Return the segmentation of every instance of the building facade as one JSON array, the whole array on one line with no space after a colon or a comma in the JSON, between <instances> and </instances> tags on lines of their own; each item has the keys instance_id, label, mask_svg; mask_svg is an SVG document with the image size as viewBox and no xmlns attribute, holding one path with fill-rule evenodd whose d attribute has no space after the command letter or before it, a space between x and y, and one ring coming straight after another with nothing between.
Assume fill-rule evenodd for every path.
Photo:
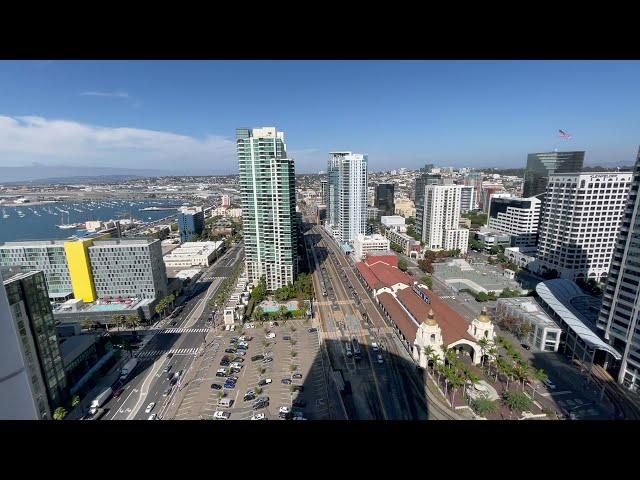
<instances>
[{"instance_id":1,"label":"building facade","mask_svg":"<svg viewBox=\"0 0 640 480\"><path fill-rule=\"evenodd\" d=\"M237 129L237 151L239 166L239 176L242 205L246 272L250 282L257 282L261 277L265 277L268 290L274 290L293 282L297 273L297 239L295 197L295 168L293 159L287 158L286 145L283 132L279 132L273 127L251 129L243 128Z\"/></svg>"},{"instance_id":2,"label":"building facade","mask_svg":"<svg viewBox=\"0 0 640 480\"><path fill-rule=\"evenodd\" d=\"M549 175L556 173L576 173L582 171L584 161L585 151L556 152L533 153L528 155L524 178L523 197L531 197L545 193L547 186Z\"/></svg>"},{"instance_id":3,"label":"building facade","mask_svg":"<svg viewBox=\"0 0 640 480\"><path fill-rule=\"evenodd\" d=\"M475 210L475 191L473 186L462 186L461 190L461 194L460 213L465 214Z\"/></svg>"},{"instance_id":4,"label":"building facade","mask_svg":"<svg viewBox=\"0 0 640 480\"><path fill-rule=\"evenodd\" d=\"M375 234L368 236L360 234L355 239L353 242L354 254L357 261L361 261L366 255L372 252L385 252L389 250L390 246L389 240L380 234Z\"/></svg>"},{"instance_id":5,"label":"building facade","mask_svg":"<svg viewBox=\"0 0 640 480\"><path fill-rule=\"evenodd\" d=\"M204 231L205 222L203 209L200 207L181 207L177 215L180 238L182 242L189 242L194 241L196 237L201 236Z\"/></svg>"},{"instance_id":6,"label":"building facade","mask_svg":"<svg viewBox=\"0 0 640 480\"><path fill-rule=\"evenodd\" d=\"M415 218L416 214L416 210L415 205L413 201L407 198L400 199L396 199L394 204L395 208L394 214L402 216L405 218Z\"/></svg>"},{"instance_id":7,"label":"building facade","mask_svg":"<svg viewBox=\"0 0 640 480\"><path fill-rule=\"evenodd\" d=\"M597 322L597 327L604 332L605 339L619 351L623 352L618 374L618 382L636 392L640 392L640 272L640 151L633 172L633 178L621 223L606 285L604 289L602 307Z\"/></svg>"},{"instance_id":8,"label":"building facade","mask_svg":"<svg viewBox=\"0 0 640 480\"><path fill-rule=\"evenodd\" d=\"M110 297L153 299L164 297L167 293L167 280L166 271L162 256L161 241L156 239L145 239L135 240L107 240L95 241L88 249L92 276L97 297L101 298Z\"/></svg>"},{"instance_id":9,"label":"building facade","mask_svg":"<svg viewBox=\"0 0 640 480\"><path fill-rule=\"evenodd\" d=\"M497 198L493 197L491 200L488 215L488 221L487 225L491 229L510 234L512 241L512 246L530 247L536 245L537 241L537 235L540 217L541 200L535 197L525 198Z\"/></svg>"},{"instance_id":10,"label":"building facade","mask_svg":"<svg viewBox=\"0 0 640 480\"><path fill-rule=\"evenodd\" d=\"M35 405L38 419L52 419L54 410L65 403L68 397L67 380L58 344L54 320L44 275L41 271L12 271L7 269L1 274L5 279L3 283L10 311L9 318L3 319L3 323L11 322L14 334L2 340L13 343L17 341L32 395L32 403L26 406L30 411L32 404Z\"/></svg>"},{"instance_id":11,"label":"building facade","mask_svg":"<svg viewBox=\"0 0 640 480\"><path fill-rule=\"evenodd\" d=\"M350 152L330 152L330 157L328 163L328 185L329 183L327 230L340 242L352 242L360 234L366 234L367 185L368 179L368 156L364 154L358 154Z\"/></svg>"},{"instance_id":12,"label":"building facade","mask_svg":"<svg viewBox=\"0 0 640 480\"><path fill-rule=\"evenodd\" d=\"M553 274L554 270L561 278L603 281L608 273L618 232L621 224L632 180L632 173L585 173L550 174L545 197L545 206L540 220L537 259L539 274Z\"/></svg>"},{"instance_id":13,"label":"building facade","mask_svg":"<svg viewBox=\"0 0 640 480\"><path fill-rule=\"evenodd\" d=\"M375 205L379 210L381 216L388 216L393 215L395 207L394 206L394 184L390 183L384 183L376 185L375 201Z\"/></svg>"},{"instance_id":14,"label":"building facade","mask_svg":"<svg viewBox=\"0 0 640 480\"><path fill-rule=\"evenodd\" d=\"M462 186L452 185L426 185L424 192L421 223L416 220L416 232L420 224L419 233L427 248L431 250L450 250L459 249L462 254L467 252L469 230L459 228L461 191Z\"/></svg>"},{"instance_id":15,"label":"building facade","mask_svg":"<svg viewBox=\"0 0 640 480\"><path fill-rule=\"evenodd\" d=\"M418 235L422 235L422 229L424 218L424 201L425 187L429 185L443 185L442 175L438 173L423 173L416 179L414 196L415 200L415 216L416 220L415 225L415 230Z\"/></svg>"}]
</instances>

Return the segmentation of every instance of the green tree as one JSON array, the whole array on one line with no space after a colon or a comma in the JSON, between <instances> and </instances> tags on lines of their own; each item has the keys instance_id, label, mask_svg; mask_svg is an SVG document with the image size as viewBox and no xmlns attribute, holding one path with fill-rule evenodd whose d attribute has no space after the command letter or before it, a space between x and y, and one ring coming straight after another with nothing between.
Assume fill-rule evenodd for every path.
<instances>
[{"instance_id":1,"label":"green tree","mask_svg":"<svg viewBox=\"0 0 640 480\"><path fill-rule=\"evenodd\" d=\"M80 402L80 397L77 395L75 395L72 400L71 405L71 406L75 408Z\"/></svg>"},{"instance_id":2,"label":"green tree","mask_svg":"<svg viewBox=\"0 0 640 480\"><path fill-rule=\"evenodd\" d=\"M521 412L530 410L533 404L532 400L523 392L517 391L506 391L504 395L504 403L513 411L519 411Z\"/></svg>"},{"instance_id":3,"label":"green tree","mask_svg":"<svg viewBox=\"0 0 640 480\"><path fill-rule=\"evenodd\" d=\"M253 316L258 320L262 320L262 319L264 315L264 311L262 307L259 306L254 309L254 311Z\"/></svg>"},{"instance_id":4,"label":"green tree","mask_svg":"<svg viewBox=\"0 0 640 480\"><path fill-rule=\"evenodd\" d=\"M548 376L544 370L542 369L537 369L532 372L533 379L534 378L537 382L533 382L532 400L533 398L534 400L538 387L538 382L540 382L544 383L548 380Z\"/></svg>"},{"instance_id":5,"label":"green tree","mask_svg":"<svg viewBox=\"0 0 640 480\"><path fill-rule=\"evenodd\" d=\"M482 397L472 401L472 407L476 413L484 417L488 414L495 413L499 410L499 406L496 402L485 397Z\"/></svg>"},{"instance_id":6,"label":"green tree","mask_svg":"<svg viewBox=\"0 0 640 480\"><path fill-rule=\"evenodd\" d=\"M421 278L421 282L425 285L430 289L434 288L433 287L433 282L432 278L428 276L425 276Z\"/></svg>"},{"instance_id":7,"label":"green tree","mask_svg":"<svg viewBox=\"0 0 640 480\"><path fill-rule=\"evenodd\" d=\"M128 326L134 329L134 333L139 324L140 324L140 319L138 315L132 314L127 317L127 322Z\"/></svg>"},{"instance_id":8,"label":"green tree","mask_svg":"<svg viewBox=\"0 0 640 480\"><path fill-rule=\"evenodd\" d=\"M55 420L63 420L66 416L68 412L67 411L64 407L59 407L54 411L53 418Z\"/></svg>"},{"instance_id":9,"label":"green tree","mask_svg":"<svg viewBox=\"0 0 640 480\"><path fill-rule=\"evenodd\" d=\"M403 251L402 247L401 247L397 244L393 242L390 242L390 249L397 253L402 253Z\"/></svg>"},{"instance_id":10,"label":"green tree","mask_svg":"<svg viewBox=\"0 0 640 480\"><path fill-rule=\"evenodd\" d=\"M408 268L408 264L404 259L400 259L398 262L398 269L404 272L406 272Z\"/></svg>"},{"instance_id":11,"label":"green tree","mask_svg":"<svg viewBox=\"0 0 640 480\"><path fill-rule=\"evenodd\" d=\"M429 368L429 364L433 361L433 356L435 352L433 348L431 346L428 346L424 347L423 352L427 359L427 368Z\"/></svg>"}]
</instances>

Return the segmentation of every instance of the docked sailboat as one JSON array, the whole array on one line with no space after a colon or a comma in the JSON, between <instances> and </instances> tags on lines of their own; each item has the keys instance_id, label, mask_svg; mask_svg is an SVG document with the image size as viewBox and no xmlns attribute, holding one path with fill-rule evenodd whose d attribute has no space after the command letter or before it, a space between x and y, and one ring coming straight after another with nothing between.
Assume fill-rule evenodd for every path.
<instances>
[{"instance_id":1,"label":"docked sailboat","mask_svg":"<svg viewBox=\"0 0 640 480\"><path fill-rule=\"evenodd\" d=\"M68 223L63 223L59 225L57 225L58 228L63 229L76 229L84 225L85 224L79 223L70 223L69 218L69 213L67 210L67 221ZM62 221L64 222L64 213L62 216Z\"/></svg>"}]
</instances>

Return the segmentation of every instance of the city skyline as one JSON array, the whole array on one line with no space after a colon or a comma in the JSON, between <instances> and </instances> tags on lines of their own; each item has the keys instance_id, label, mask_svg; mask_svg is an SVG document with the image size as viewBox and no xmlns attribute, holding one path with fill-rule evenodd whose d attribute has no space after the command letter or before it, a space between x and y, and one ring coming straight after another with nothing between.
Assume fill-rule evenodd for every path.
<instances>
[{"instance_id":1,"label":"city skyline","mask_svg":"<svg viewBox=\"0 0 640 480\"><path fill-rule=\"evenodd\" d=\"M288 151L300 174L321 171L331 151L350 149L368 154L372 173L391 164L416 169L427 163L456 167L487 168L491 167L524 168L527 153L560 150L586 150L585 164L611 166L632 164L637 146L635 135L640 125L640 90L635 81L640 71L639 62L467 61L374 61L343 62L313 61L120 62L58 61L52 62L3 62L0 66L0 167L56 166L60 165L119 168L152 168L166 174L236 174L234 128L244 125L266 124L288 132L296 139ZM242 92L276 91L278 106L270 99L247 101ZM247 74L258 66L264 74L254 80ZM561 139L558 129L571 133L571 139Z\"/></svg>"}]
</instances>

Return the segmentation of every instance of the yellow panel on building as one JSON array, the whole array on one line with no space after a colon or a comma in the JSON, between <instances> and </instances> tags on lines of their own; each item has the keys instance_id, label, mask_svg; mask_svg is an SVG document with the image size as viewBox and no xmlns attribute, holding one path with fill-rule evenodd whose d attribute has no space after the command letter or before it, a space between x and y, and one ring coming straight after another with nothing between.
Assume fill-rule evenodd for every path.
<instances>
[{"instance_id":1,"label":"yellow panel on building","mask_svg":"<svg viewBox=\"0 0 640 480\"><path fill-rule=\"evenodd\" d=\"M81 299L87 303L95 301L97 297L90 262L88 249L93 243L93 239L88 240L66 241L64 245L74 296L77 299Z\"/></svg>"}]
</instances>

